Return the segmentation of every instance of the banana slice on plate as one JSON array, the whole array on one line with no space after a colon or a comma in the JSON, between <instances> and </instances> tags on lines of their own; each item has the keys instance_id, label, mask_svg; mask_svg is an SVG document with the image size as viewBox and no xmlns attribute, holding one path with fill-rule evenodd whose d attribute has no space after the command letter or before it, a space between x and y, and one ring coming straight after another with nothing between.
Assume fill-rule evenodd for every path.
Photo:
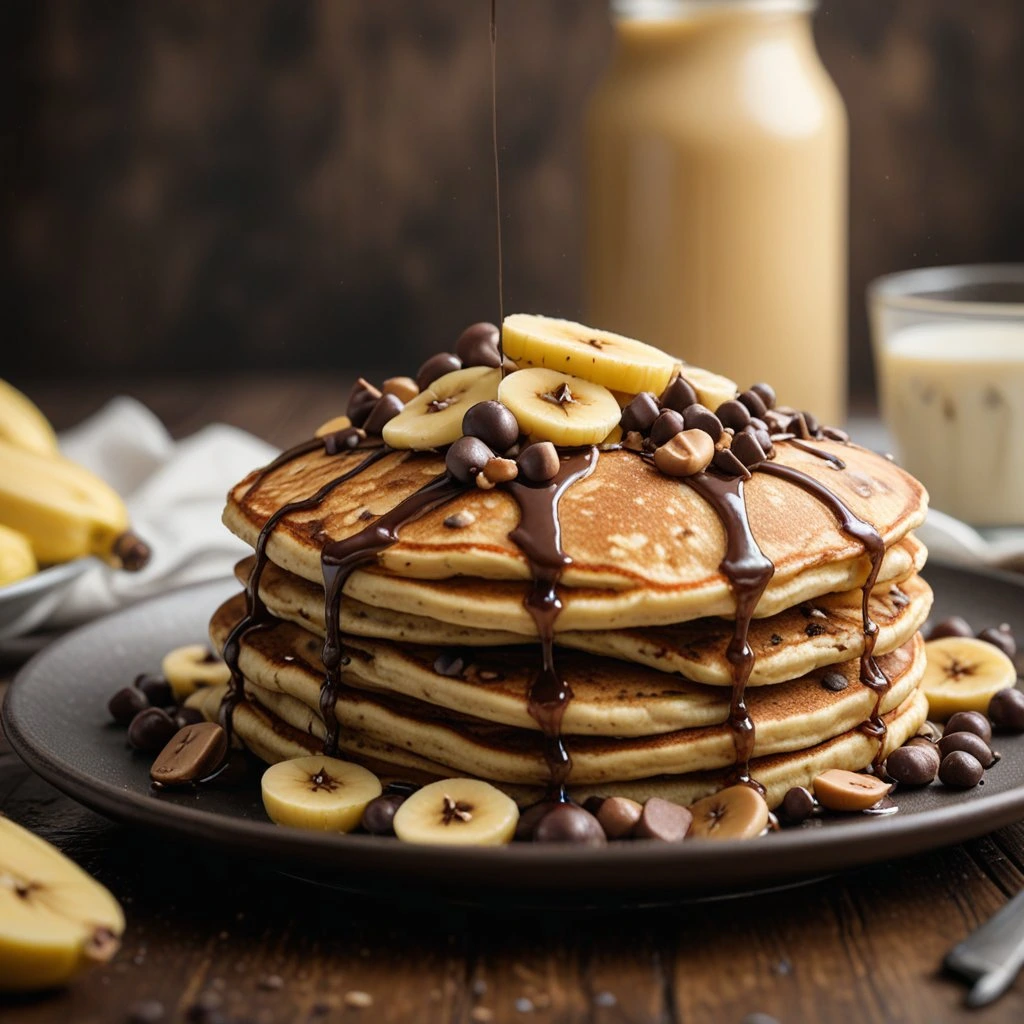
<instances>
[{"instance_id":1,"label":"banana slice on plate","mask_svg":"<svg viewBox=\"0 0 1024 1024\"><path fill-rule=\"evenodd\" d=\"M0 587L32 575L38 571L38 565L29 540L24 534L0 524Z\"/></svg>"},{"instance_id":2,"label":"banana slice on plate","mask_svg":"<svg viewBox=\"0 0 1024 1024\"><path fill-rule=\"evenodd\" d=\"M611 391L599 384L552 369L529 368L507 375L498 388L498 398L515 416L522 430L536 439L549 440L558 445L571 446L601 443L617 426L622 412Z\"/></svg>"},{"instance_id":3,"label":"banana slice on plate","mask_svg":"<svg viewBox=\"0 0 1024 1024\"><path fill-rule=\"evenodd\" d=\"M383 793L381 783L375 775L359 765L326 756L311 755L275 763L264 772L261 782L262 798L267 814L276 824L321 831L350 832L358 826L368 803Z\"/></svg>"},{"instance_id":4,"label":"banana slice on plate","mask_svg":"<svg viewBox=\"0 0 1024 1024\"><path fill-rule=\"evenodd\" d=\"M402 410L383 426L382 435L385 444L397 449L427 450L453 443L462 436L462 420L467 410L476 403L496 399L501 375L500 368L472 367L450 372L437 379L404 406Z\"/></svg>"},{"instance_id":5,"label":"banana slice on plate","mask_svg":"<svg viewBox=\"0 0 1024 1024\"><path fill-rule=\"evenodd\" d=\"M0 991L33 991L65 984L89 966L109 961L118 949L125 922L121 907L109 892L51 845L0 815Z\"/></svg>"},{"instance_id":6,"label":"banana slice on plate","mask_svg":"<svg viewBox=\"0 0 1024 1024\"><path fill-rule=\"evenodd\" d=\"M412 843L468 846L473 845L493 846L506 844L512 840L519 817L518 807L512 799L489 783L474 779L452 778L429 784L408 797L396 812L393 823L396 836L401 840Z\"/></svg>"},{"instance_id":7,"label":"banana slice on plate","mask_svg":"<svg viewBox=\"0 0 1024 1024\"><path fill-rule=\"evenodd\" d=\"M929 702L929 717L943 722L956 712L974 710L984 714L993 695L1016 684L1016 670L1011 658L990 643L971 637L950 636L930 641L925 645L926 666L921 686Z\"/></svg>"},{"instance_id":8,"label":"banana slice on plate","mask_svg":"<svg viewBox=\"0 0 1024 1024\"><path fill-rule=\"evenodd\" d=\"M751 839L760 835L769 823L769 809L763 797L750 786L741 784L726 788L699 801L690 808L693 818L688 837L703 838L717 840L740 839Z\"/></svg>"},{"instance_id":9,"label":"banana slice on plate","mask_svg":"<svg viewBox=\"0 0 1024 1024\"><path fill-rule=\"evenodd\" d=\"M637 340L570 321L529 314L512 314L503 321L502 342L504 354L521 366L540 367L559 370L616 391L633 394L649 390L659 395L669 382L677 364L675 359L658 349Z\"/></svg>"},{"instance_id":10,"label":"banana slice on plate","mask_svg":"<svg viewBox=\"0 0 1024 1024\"><path fill-rule=\"evenodd\" d=\"M192 644L173 649L164 656L161 667L162 674L169 684L176 699L180 702L192 694L198 688L224 685L230 680L230 670L223 660L217 656L204 644Z\"/></svg>"},{"instance_id":11,"label":"banana slice on plate","mask_svg":"<svg viewBox=\"0 0 1024 1024\"><path fill-rule=\"evenodd\" d=\"M738 388L735 382L726 377L698 367L683 364L679 370L679 375L690 383L697 395L699 402L710 410L714 411L725 402L734 399L738 393Z\"/></svg>"}]
</instances>

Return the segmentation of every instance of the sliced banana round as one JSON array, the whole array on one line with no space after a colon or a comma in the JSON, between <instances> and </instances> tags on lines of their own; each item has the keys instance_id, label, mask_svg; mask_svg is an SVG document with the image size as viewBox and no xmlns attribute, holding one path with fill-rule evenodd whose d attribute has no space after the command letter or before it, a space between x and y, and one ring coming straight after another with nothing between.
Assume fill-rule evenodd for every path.
<instances>
[{"instance_id":1,"label":"sliced banana round","mask_svg":"<svg viewBox=\"0 0 1024 1024\"><path fill-rule=\"evenodd\" d=\"M476 403L496 399L501 375L500 368L472 367L453 371L440 377L407 403L402 410L383 426L382 435L385 444L397 449L428 450L450 444L462 437L462 420L467 410Z\"/></svg>"},{"instance_id":2,"label":"sliced banana round","mask_svg":"<svg viewBox=\"0 0 1024 1024\"><path fill-rule=\"evenodd\" d=\"M506 376L499 386L498 398L515 416L522 430L536 440L548 440L558 445L573 446L601 443L618 424L622 412L612 393L601 385L555 370L529 367Z\"/></svg>"},{"instance_id":3,"label":"sliced banana round","mask_svg":"<svg viewBox=\"0 0 1024 1024\"><path fill-rule=\"evenodd\" d=\"M120 906L109 892L53 846L0 815L0 991L29 991L45 989L66 983L90 965L106 962L116 953L126 923Z\"/></svg>"},{"instance_id":4,"label":"sliced banana round","mask_svg":"<svg viewBox=\"0 0 1024 1024\"><path fill-rule=\"evenodd\" d=\"M262 776L261 789L264 806L268 815L276 824L329 832L350 832L359 825L365 806L382 793L381 783L375 775L359 765L326 756L311 755L275 763Z\"/></svg>"},{"instance_id":5,"label":"sliced banana round","mask_svg":"<svg viewBox=\"0 0 1024 1024\"><path fill-rule=\"evenodd\" d=\"M925 643L926 666L922 682L922 688L929 702L929 719L944 721L956 712L974 710L984 714L993 695L1016 684L1016 670L1014 664L1007 655L993 645L972 637L949 636Z\"/></svg>"},{"instance_id":6,"label":"sliced banana round","mask_svg":"<svg viewBox=\"0 0 1024 1024\"><path fill-rule=\"evenodd\" d=\"M163 657L161 669L163 674L170 686L175 697L179 702L185 699L199 688L226 684L230 678L230 668L204 644L192 644L173 649Z\"/></svg>"},{"instance_id":7,"label":"sliced banana round","mask_svg":"<svg viewBox=\"0 0 1024 1024\"><path fill-rule=\"evenodd\" d=\"M659 349L634 339L566 320L527 314L512 314L503 320L502 343L504 354L520 365L556 369L617 391L634 395L643 391L662 392L673 374L677 361Z\"/></svg>"},{"instance_id":8,"label":"sliced banana round","mask_svg":"<svg viewBox=\"0 0 1024 1024\"><path fill-rule=\"evenodd\" d=\"M348 428L352 426L351 419L347 416L343 415L339 415L328 420L319 426L315 432L315 437L322 437Z\"/></svg>"},{"instance_id":9,"label":"sliced banana round","mask_svg":"<svg viewBox=\"0 0 1024 1024\"><path fill-rule=\"evenodd\" d=\"M519 817L518 807L512 799L491 784L476 779L452 778L429 784L408 797L399 808L394 817L394 830L397 837L406 842L425 844L494 846L506 844L512 840Z\"/></svg>"},{"instance_id":10,"label":"sliced banana round","mask_svg":"<svg viewBox=\"0 0 1024 1024\"><path fill-rule=\"evenodd\" d=\"M697 802L690 808L693 818L688 836L719 840L732 839L750 839L759 836L769 824L769 809L763 797L750 786L741 784L726 788Z\"/></svg>"},{"instance_id":11,"label":"sliced banana round","mask_svg":"<svg viewBox=\"0 0 1024 1024\"><path fill-rule=\"evenodd\" d=\"M683 364L679 370L679 375L690 383L697 395L699 403L714 411L725 402L737 398L738 388L735 382L726 377L698 367Z\"/></svg>"}]
</instances>

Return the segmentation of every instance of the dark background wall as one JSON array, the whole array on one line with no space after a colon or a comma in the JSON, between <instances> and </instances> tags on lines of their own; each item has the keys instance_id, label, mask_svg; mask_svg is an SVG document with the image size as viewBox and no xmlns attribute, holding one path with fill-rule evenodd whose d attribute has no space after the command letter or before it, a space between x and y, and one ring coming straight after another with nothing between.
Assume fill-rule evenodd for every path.
<instances>
[{"instance_id":1,"label":"dark background wall","mask_svg":"<svg viewBox=\"0 0 1024 1024\"><path fill-rule=\"evenodd\" d=\"M0 193L0 374L13 377L162 371L203 372L237 365L283 367L414 366L425 351L448 345L465 322L497 316L490 108L487 0L7 0L0 8L3 130ZM821 51L849 106L852 136L851 357L857 389L870 387L862 290L873 275L910 266L945 262L1024 259L1024 121L1024 25L1018 0L824 0L815 23ZM507 307L578 315L580 289L580 133L582 108L612 44L606 5L600 0L504 0L499 3L499 127L501 139Z\"/></svg>"}]
</instances>

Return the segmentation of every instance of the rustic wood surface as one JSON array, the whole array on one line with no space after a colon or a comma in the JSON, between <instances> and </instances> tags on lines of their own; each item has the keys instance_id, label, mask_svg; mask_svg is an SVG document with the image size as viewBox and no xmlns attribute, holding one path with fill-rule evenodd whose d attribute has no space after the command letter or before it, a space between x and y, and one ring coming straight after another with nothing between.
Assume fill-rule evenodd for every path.
<instances>
[{"instance_id":1,"label":"rustic wood surface","mask_svg":"<svg viewBox=\"0 0 1024 1024\"><path fill-rule=\"evenodd\" d=\"M129 923L122 949L112 965L87 975L63 992L16 999L0 997L3 1024L102 1024L127 1020L139 1000L158 1000L166 1021L295 1022L382 1022L668 1024L710 1021L740 1024L749 1014L768 1014L782 1022L1016 1022L1024 1019L1024 979L994 1006L976 1013L962 1008L963 986L939 973L942 955L1024 886L1024 823L968 844L775 893L667 909L563 914L509 907L503 912L408 907L416 894L396 891L392 903L322 894L248 863L225 864L199 847L173 843L115 825L67 800L29 772L0 741L0 811L49 838L108 886L124 904ZM345 395L345 381L288 379L272 382L164 382L127 388L147 400L180 435L211 419L228 419L283 444L335 411ZM35 393L58 424L70 423L98 405L111 390L53 387Z\"/></svg>"}]
</instances>

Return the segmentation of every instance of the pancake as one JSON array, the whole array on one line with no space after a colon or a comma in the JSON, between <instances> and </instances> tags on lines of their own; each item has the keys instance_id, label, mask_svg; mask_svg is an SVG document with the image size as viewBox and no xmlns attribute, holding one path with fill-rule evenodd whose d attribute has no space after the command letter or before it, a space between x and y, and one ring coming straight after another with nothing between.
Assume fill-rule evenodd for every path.
<instances>
[{"instance_id":1,"label":"pancake","mask_svg":"<svg viewBox=\"0 0 1024 1024\"><path fill-rule=\"evenodd\" d=\"M810 786L817 775L828 768L863 769L872 762L878 744L856 728L810 748L757 759L751 763L752 773L766 789L765 798L771 808L777 807L788 789L794 786ZM320 752L321 742L310 713L310 731L292 726L261 705L247 700L235 708L235 736L253 753L268 763ZM586 786L570 786L570 796L581 802L591 795L624 796L642 802L654 795L687 805L722 788L728 782L725 773L713 772L688 775L658 776ZM345 755L375 770L384 781L407 781L423 783L450 776L450 771L398 747L343 733L339 740ZM918 690L885 718L887 729L883 755L887 755L916 733L927 717L927 699ZM215 687L198 691L186 702L214 721L227 688ZM495 783L525 807L542 797L544 789L536 787Z\"/></svg>"},{"instance_id":2,"label":"pancake","mask_svg":"<svg viewBox=\"0 0 1024 1024\"><path fill-rule=\"evenodd\" d=\"M785 681L829 665L860 656L864 643L860 588L845 593L828 595L752 623L748 639L757 659L748 683L749 687ZM723 618L704 618L676 625L630 629L562 632L556 638L559 645L640 664L710 685L732 685L732 668L725 655L734 628ZM484 630L377 607L347 598L341 605L340 626L344 635L464 648L475 648L535 643L534 639L506 630ZM870 596L869 613L879 629L875 650L880 655L903 645L926 620L933 600L930 588L918 575L902 581L878 585ZM261 575L260 597L274 616L296 623L322 638L325 634L323 588L270 564ZM247 582L255 559L249 557L235 568L239 580Z\"/></svg>"},{"instance_id":3,"label":"pancake","mask_svg":"<svg viewBox=\"0 0 1024 1024\"><path fill-rule=\"evenodd\" d=\"M564 491L559 506L562 545L573 556L561 579L566 608L559 629L587 629L674 623L709 615L734 615L737 601L720 568L726 549L726 533L713 507L692 487L664 475L631 452L611 451L601 454L592 473ZM506 582L527 580L531 572L526 558L509 536L520 520L516 500L500 489L485 491L468 488L440 507L403 526L398 541L378 553L375 569L358 569L347 579L345 594L369 604L485 628L532 632L521 602L521 586L487 593L486 614L471 622L456 613L464 591L451 589L453 576ZM752 534L776 571L756 611L763 617L807 599L863 584L870 566L862 543L841 529L832 510L800 487L766 471L754 473L743 489ZM273 563L317 584L321 581L320 553L326 542L350 537L445 470L440 455L391 453L328 494L316 508L283 514L266 549ZM881 581L910 575L906 549L898 545L924 518L927 497L921 485L889 461L862 448L828 441L813 442L822 451L846 462L843 469L781 440L772 466L795 469L826 486L855 514L874 525L888 549ZM231 491L223 522L242 539L255 546L261 527L286 504L307 497L360 462L365 453L324 454L320 451L302 455L262 478L253 474ZM471 525L453 530L443 524L455 512L464 512Z\"/></svg>"}]
</instances>

